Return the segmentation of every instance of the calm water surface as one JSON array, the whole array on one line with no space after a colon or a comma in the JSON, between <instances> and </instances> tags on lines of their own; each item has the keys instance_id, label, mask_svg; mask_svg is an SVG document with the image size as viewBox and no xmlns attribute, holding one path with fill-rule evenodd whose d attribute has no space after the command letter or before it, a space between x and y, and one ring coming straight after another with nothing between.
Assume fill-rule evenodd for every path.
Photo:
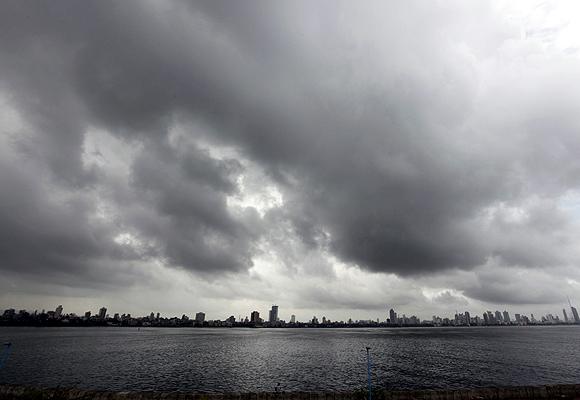
<instances>
[{"instance_id":1,"label":"calm water surface","mask_svg":"<svg viewBox=\"0 0 580 400\"><path fill-rule=\"evenodd\" d=\"M580 326L563 327L506 327L390 329L222 329L110 328L0 328L0 342L12 341L13 351L7 364L0 372L0 383L11 383L103 389L223 392L228 391L272 391L278 383L284 391L325 390L350 390L362 388L366 385L366 346L371 346L374 386L396 389L427 388L460 388L501 385L532 385L558 383L580 383Z\"/></svg>"}]
</instances>

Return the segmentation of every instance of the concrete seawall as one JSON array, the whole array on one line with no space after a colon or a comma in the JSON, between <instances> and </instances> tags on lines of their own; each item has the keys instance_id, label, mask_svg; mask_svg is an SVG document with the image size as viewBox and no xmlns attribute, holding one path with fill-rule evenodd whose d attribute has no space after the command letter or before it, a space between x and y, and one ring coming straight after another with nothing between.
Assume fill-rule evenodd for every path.
<instances>
[{"instance_id":1,"label":"concrete seawall","mask_svg":"<svg viewBox=\"0 0 580 400\"><path fill-rule=\"evenodd\" d=\"M365 391L346 392L277 392L241 393L207 394L182 392L125 391L127 392L101 391L60 388L44 388L25 386L0 385L0 400L157 400L365 400L367 395ZM484 388L459 390L381 391L373 391L373 400L512 400L545 399L580 400L580 385L550 385L546 386L535 386Z\"/></svg>"}]
</instances>

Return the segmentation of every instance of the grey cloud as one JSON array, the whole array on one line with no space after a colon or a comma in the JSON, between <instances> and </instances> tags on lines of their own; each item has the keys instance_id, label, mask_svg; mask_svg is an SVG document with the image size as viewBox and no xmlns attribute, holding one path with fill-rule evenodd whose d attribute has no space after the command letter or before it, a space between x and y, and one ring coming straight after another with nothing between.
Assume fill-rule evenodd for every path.
<instances>
[{"instance_id":1,"label":"grey cloud","mask_svg":"<svg viewBox=\"0 0 580 400\"><path fill-rule=\"evenodd\" d=\"M307 308L318 307L321 309L346 309L369 310L381 310L384 315L387 311L387 304L391 306L404 307L414 303L417 304L424 300L420 294L399 291L395 288L389 293L378 293L375 288L367 288L367 290L349 290L333 288L328 288L321 286L299 288L300 296L294 303L300 308Z\"/></svg>"},{"instance_id":2,"label":"grey cloud","mask_svg":"<svg viewBox=\"0 0 580 400\"><path fill-rule=\"evenodd\" d=\"M433 302L441 304L447 307L458 306L465 306L469 304L466 299L462 297L455 295L448 290L441 293L433 298Z\"/></svg>"},{"instance_id":3,"label":"grey cloud","mask_svg":"<svg viewBox=\"0 0 580 400\"><path fill-rule=\"evenodd\" d=\"M66 198L52 196L48 187L32 173L18 170L27 165L10 165L0 161L0 185L4 188L0 193L0 218L2 225L0 232L0 252L2 256L0 267L5 271L25 275L32 279L52 277L58 279L68 279L80 273L102 283L108 282L115 278L107 274L99 275L101 263L140 260L140 256L129 249L120 248L112 241L116 233L114 227L104 222L89 221L89 215L94 207L91 197L82 194L72 195Z\"/></svg>"},{"instance_id":4,"label":"grey cloud","mask_svg":"<svg viewBox=\"0 0 580 400\"><path fill-rule=\"evenodd\" d=\"M561 282L550 282L553 284L548 284L544 281L540 282L532 282L528 279L517 279L507 274L501 275L494 277L483 277L479 279L477 285L466 288L465 293L469 297L493 304L553 304L564 303L564 295L554 288L563 286Z\"/></svg>"},{"instance_id":5,"label":"grey cloud","mask_svg":"<svg viewBox=\"0 0 580 400\"><path fill-rule=\"evenodd\" d=\"M77 190L94 191L94 195L83 196L87 208L77 212L69 209L70 204L60 205L62 222L41 219L3 232L21 247L42 238L47 246L35 248L32 261L21 252L2 261L3 268L13 268L16 261L42 276L54 275L56 269L65 268L71 274L89 274L94 267L88 260L92 258L106 260L111 264L121 261L127 248L112 241L115 235L128 232L145 245L138 257L156 258L168 264L211 273L245 269L251 265L251 243L255 229L246 229L244 223L230 216L226 206L226 197L237 191L235 179L242 166L235 160L216 160L195 146L181 149L181 154L167 146L168 129L179 110L185 108L209 112L219 81L210 84L202 69L218 70L194 51L188 54L189 42L182 40L171 24L153 23L155 12L137 4L91 3L82 8L72 2L37 7L34 3L8 3L3 5L2 24L2 86L10 101L26 122L28 133L12 133L22 160L35 160L26 166L40 168L49 166L53 174L51 180L29 195L37 202L36 209L50 213L52 205L45 200L41 188L75 198ZM143 149L132 165L129 191L94 167L86 167L82 160L85 132L95 125L107 128L114 134ZM98 207L97 192L119 191L109 197L117 219L98 226L92 217ZM205 51L214 51L205 40L212 33L207 33L193 44ZM23 203L8 210L17 218L20 213L29 214ZM172 17L178 16L179 4L168 9ZM35 237L41 231L48 237ZM27 194L15 192L15 198ZM5 189L13 185L7 181Z\"/></svg>"},{"instance_id":6,"label":"grey cloud","mask_svg":"<svg viewBox=\"0 0 580 400\"><path fill-rule=\"evenodd\" d=\"M119 215L118 225L103 228L102 239L126 230L149 244L147 255L172 265L210 274L248 270L268 224L293 224L286 234L299 237L312 249L327 251L365 270L411 276L482 266L492 257L501 257L506 263L537 268L575 262L577 254L567 247L565 258L557 250L578 228L567 224L557 208L529 208L526 201L537 196L555 205L559 196L577 188L580 164L573 149L580 148L576 113L580 80L577 60L535 58L534 71L515 76L495 63L506 52L519 50L515 33L485 2L467 6L460 2L426 7L421 3L370 3L360 7L338 2L277 4L255 1L240 3L116 3L104 1L82 4L64 2L38 7L26 2L7 2L0 17L1 84L32 129L31 143L20 140L24 155L51 169L53 190L73 191L85 187L105 187L112 182L81 162L86 129L97 126L141 148L132 164L123 202L110 198ZM203 134L217 143L230 145L265 171L283 193L284 205L261 220L250 209L245 216L233 215L226 198L238 194L237 177L244 173L241 160L215 158L195 144L181 148L170 145L170 128L199 119L209 127ZM74 232L96 230L85 209L65 233L78 240L72 259L85 256L119 258L115 245L102 246ZM484 220L483 213L502 204L528 211L530 221L522 226L510 220ZM492 288L490 296L503 297L504 288ZM281 245L285 239L268 238L271 246ZM546 245L526 252L528 242ZM486 298L476 287L471 295Z\"/></svg>"},{"instance_id":7,"label":"grey cloud","mask_svg":"<svg viewBox=\"0 0 580 400\"><path fill-rule=\"evenodd\" d=\"M176 265L204 272L221 272L246 269L252 265L251 258L252 242L255 238L253 229L245 226L244 220L231 215L226 204L226 195L236 192L235 178L241 171L241 165L234 160L215 160L205 152L193 147L177 150L173 149L166 143L157 143L144 148L133 164L132 175L133 185L140 200L135 202L148 214L140 213L131 215L126 220L129 226L136 227L140 234L157 244L161 255L167 257L169 265Z\"/></svg>"}]
</instances>

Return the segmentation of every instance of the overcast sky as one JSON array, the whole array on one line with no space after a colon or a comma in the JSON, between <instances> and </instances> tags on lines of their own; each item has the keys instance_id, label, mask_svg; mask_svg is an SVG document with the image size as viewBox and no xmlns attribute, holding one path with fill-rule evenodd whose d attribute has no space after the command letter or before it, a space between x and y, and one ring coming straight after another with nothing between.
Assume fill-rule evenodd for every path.
<instances>
[{"instance_id":1,"label":"overcast sky","mask_svg":"<svg viewBox=\"0 0 580 400\"><path fill-rule=\"evenodd\" d=\"M560 314L568 296L580 306L580 6L577 2L451 1L87 1L7 1L0 4L0 308L52 309L62 303L66 311L79 313L106 305L111 312L190 314L204 310L210 320L249 314L254 309L266 314L271 304L279 304L281 319L323 317L334 319L386 318L388 308L425 318L467 310L478 314L488 309Z\"/></svg>"}]
</instances>

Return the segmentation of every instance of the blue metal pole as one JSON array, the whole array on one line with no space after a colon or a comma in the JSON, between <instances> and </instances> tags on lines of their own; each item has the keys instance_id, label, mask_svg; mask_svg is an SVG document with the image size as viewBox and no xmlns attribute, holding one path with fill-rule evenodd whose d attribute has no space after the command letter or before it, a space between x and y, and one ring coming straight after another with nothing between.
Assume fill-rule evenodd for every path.
<instances>
[{"instance_id":1,"label":"blue metal pole","mask_svg":"<svg viewBox=\"0 0 580 400\"><path fill-rule=\"evenodd\" d=\"M4 350L1 356L0 357L0 369L2 368L8 359L11 347L11 343L4 343Z\"/></svg>"},{"instance_id":2,"label":"blue metal pole","mask_svg":"<svg viewBox=\"0 0 580 400\"><path fill-rule=\"evenodd\" d=\"M367 355L367 367L368 387L368 400L372 400L372 393L371 374L371 366L370 351L370 347L366 347Z\"/></svg>"}]
</instances>

